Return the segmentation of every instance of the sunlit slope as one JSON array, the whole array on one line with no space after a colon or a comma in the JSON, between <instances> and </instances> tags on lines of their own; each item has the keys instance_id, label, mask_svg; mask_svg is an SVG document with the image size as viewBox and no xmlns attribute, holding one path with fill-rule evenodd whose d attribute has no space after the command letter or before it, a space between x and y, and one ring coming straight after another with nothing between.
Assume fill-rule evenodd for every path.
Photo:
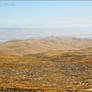
<instances>
[{"instance_id":1,"label":"sunlit slope","mask_svg":"<svg viewBox=\"0 0 92 92\"><path fill-rule=\"evenodd\" d=\"M0 54L13 55L24 55L31 54L42 53L50 51L59 50L76 50L85 48L92 47L92 41L91 39L87 39L73 38L56 37L51 36L53 37L44 38L40 39L31 39L27 40L13 41L9 41L0 45Z\"/></svg>"},{"instance_id":2,"label":"sunlit slope","mask_svg":"<svg viewBox=\"0 0 92 92\"><path fill-rule=\"evenodd\" d=\"M32 87L49 88L59 88L57 87L64 88L70 88L74 87L75 89L84 88L91 88L92 86L92 49L90 48L86 49L85 49L77 51L76 50L70 51L54 51L45 53L33 54L28 55L24 56L5 55L0 56L0 87L11 88L28 88L30 89Z\"/></svg>"}]
</instances>

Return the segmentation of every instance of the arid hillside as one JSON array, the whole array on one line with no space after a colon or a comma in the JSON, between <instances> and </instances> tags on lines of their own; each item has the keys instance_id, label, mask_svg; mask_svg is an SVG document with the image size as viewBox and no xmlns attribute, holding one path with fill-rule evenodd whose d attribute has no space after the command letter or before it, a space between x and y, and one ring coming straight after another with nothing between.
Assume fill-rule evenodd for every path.
<instances>
[{"instance_id":1,"label":"arid hillside","mask_svg":"<svg viewBox=\"0 0 92 92\"><path fill-rule=\"evenodd\" d=\"M89 49L77 50L79 51L74 50L68 51L53 51L45 53L33 54L23 56L7 55L1 55L0 58L0 88L12 88L27 89L38 88L42 88L49 89L49 88L53 89L57 88L56 89L77 89L77 90L87 88L92 88L92 48L87 48ZM59 92L61 92L60 90Z\"/></svg>"},{"instance_id":2,"label":"arid hillside","mask_svg":"<svg viewBox=\"0 0 92 92\"><path fill-rule=\"evenodd\" d=\"M92 40L90 39L70 38L53 37L49 37L47 38L39 39L35 39L11 41L6 42L0 45L0 91L1 89L4 90L9 89L9 90L13 89L22 90L43 89L45 90L50 89L67 89L65 90L71 89L75 90L86 89L91 89L92 87ZM59 92L63 92L61 91L56 91ZM42 91L40 92L44 92L46 91ZM48 92L52 92L54 91L50 91ZM9 91L12 92L14 91Z\"/></svg>"},{"instance_id":3,"label":"arid hillside","mask_svg":"<svg viewBox=\"0 0 92 92\"><path fill-rule=\"evenodd\" d=\"M92 47L92 40L90 39L73 38L72 38L56 37L52 36L51 37L38 39L21 40L11 41L6 42L0 45L0 54L3 55L1 54L6 55L4 54L9 55L26 55L31 54L42 53L50 51L65 50L77 50L86 48L91 47Z\"/></svg>"}]
</instances>

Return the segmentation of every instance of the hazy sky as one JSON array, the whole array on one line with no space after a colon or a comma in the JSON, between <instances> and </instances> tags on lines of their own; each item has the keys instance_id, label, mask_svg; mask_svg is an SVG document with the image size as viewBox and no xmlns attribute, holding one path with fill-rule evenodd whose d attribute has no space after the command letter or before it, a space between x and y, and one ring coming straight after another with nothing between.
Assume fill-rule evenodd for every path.
<instances>
[{"instance_id":1,"label":"hazy sky","mask_svg":"<svg viewBox=\"0 0 92 92\"><path fill-rule=\"evenodd\" d=\"M44 2L40 1L0 1L0 27L31 27L54 27L71 26L92 26L92 1L42 1Z\"/></svg>"}]
</instances>

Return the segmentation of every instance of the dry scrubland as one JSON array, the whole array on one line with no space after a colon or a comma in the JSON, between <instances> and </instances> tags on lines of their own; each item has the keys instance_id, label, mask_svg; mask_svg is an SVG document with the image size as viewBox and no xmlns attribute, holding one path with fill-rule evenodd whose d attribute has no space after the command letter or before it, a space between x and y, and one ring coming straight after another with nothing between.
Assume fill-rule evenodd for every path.
<instances>
[{"instance_id":1,"label":"dry scrubland","mask_svg":"<svg viewBox=\"0 0 92 92\"><path fill-rule=\"evenodd\" d=\"M48 89L51 92L55 92L50 90L56 89L57 89L57 92L63 92L60 90L66 90L71 89L75 90L88 89L92 88L92 50L91 46L92 43L89 43L87 41L82 43L83 44L85 43L87 47L90 44L89 48L84 48L83 49L81 44L79 47L79 51L78 48L74 50L75 49L65 50L63 49L59 50L55 49L44 51L40 47L39 50L41 53L36 52L36 48L35 51L35 53L32 54L31 50L27 51L23 56L22 51L20 48L19 52L18 52L15 50L15 52L13 55L14 48L12 47L11 46L14 46L14 42L8 42L5 43L0 45L1 48L5 48L5 49L0 49L0 89L4 90L11 89L18 89L22 90L21 92L24 90L28 90L31 92L31 89L41 89L45 91L43 92L49 92ZM48 43L49 41L51 45L51 41L54 39L54 41L61 38L50 38L49 37ZM7 52L6 47L9 51L13 51L8 54L7 53ZM87 91L77 91L80 92L89 92ZM21 47L16 47L15 49L18 49ZM29 47L33 49L33 47L32 47L28 45ZM74 48L76 47L72 47L72 45L71 44L71 48ZM82 39L76 39L80 41ZM91 42L91 40L87 40L89 41ZM39 90L36 92L40 92ZM10 91L8 92L12 92L14 91ZM19 44L15 44L18 45L20 45ZM67 44L66 46L68 48ZM84 40L83 38L82 41ZM38 47L37 50L38 52ZM62 91L65 92L67 91ZM76 40L75 38L74 40ZM24 42L23 44L25 44ZM66 43L68 44L70 43ZM49 48L51 48L50 46ZM57 46L56 48L58 48ZM24 49L23 47L22 49ZM6 49L6 53L5 52ZM27 53L28 51L28 55ZM18 54L16 53L20 53ZM69 90L68 92L70 92ZM16 40L15 42L16 43ZM10 46L10 49L9 47ZM26 49L26 46L25 47ZM52 47L53 49L53 46Z\"/></svg>"}]
</instances>

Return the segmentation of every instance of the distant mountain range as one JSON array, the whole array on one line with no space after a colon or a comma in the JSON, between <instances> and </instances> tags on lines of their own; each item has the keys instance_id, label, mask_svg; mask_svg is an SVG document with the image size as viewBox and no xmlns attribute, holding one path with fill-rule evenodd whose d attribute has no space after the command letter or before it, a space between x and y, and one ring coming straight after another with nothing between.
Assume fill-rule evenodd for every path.
<instances>
[{"instance_id":1,"label":"distant mountain range","mask_svg":"<svg viewBox=\"0 0 92 92\"><path fill-rule=\"evenodd\" d=\"M20 40L14 40L8 41L0 45L0 54L3 55L1 54L10 55L25 55L34 54L47 52L51 51L68 50L77 50L81 49L88 48L92 47L92 40L90 39L75 38L61 37L49 36L51 37L43 38L36 39Z\"/></svg>"},{"instance_id":2,"label":"distant mountain range","mask_svg":"<svg viewBox=\"0 0 92 92\"><path fill-rule=\"evenodd\" d=\"M31 38L45 38L51 36L51 35L61 37L72 37L83 38L87 38L90 39L88 38L92 39L92 27L67 27L53 28L5 28L7 27L3 28L0 27L0 40L3 42L5 42L5 40L25 40Z\"/></svg>"}]
</instances>

